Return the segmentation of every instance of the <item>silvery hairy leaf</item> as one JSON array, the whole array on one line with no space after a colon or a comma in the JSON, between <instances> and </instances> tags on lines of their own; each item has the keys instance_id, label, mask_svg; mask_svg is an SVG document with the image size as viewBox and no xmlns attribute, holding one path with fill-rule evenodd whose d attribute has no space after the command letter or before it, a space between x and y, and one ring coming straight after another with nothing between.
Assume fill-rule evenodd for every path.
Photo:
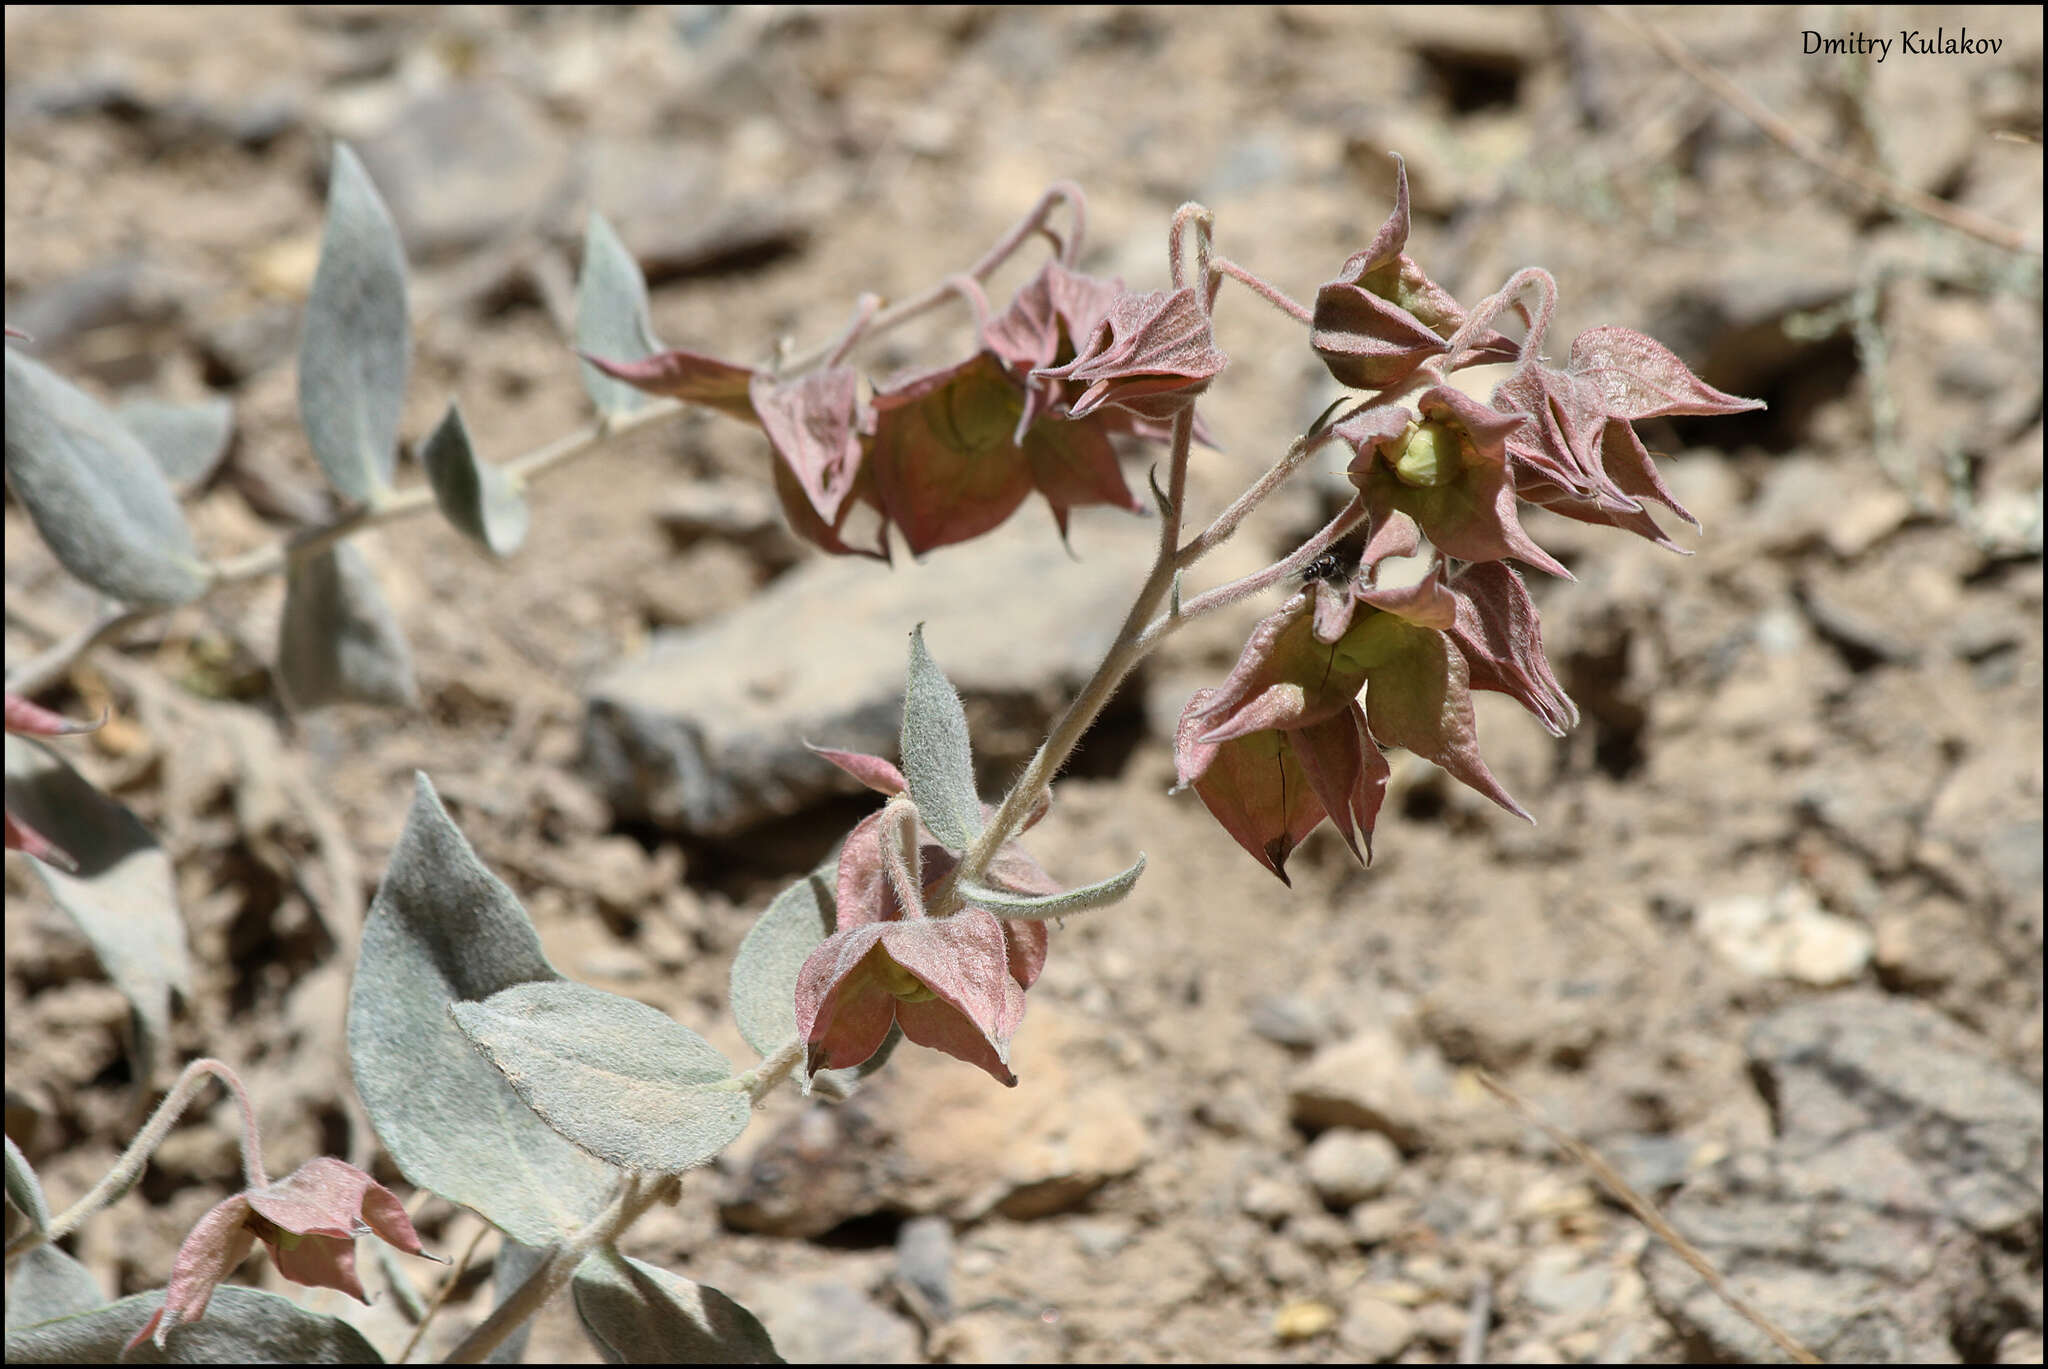
<instances>
[{"instance_id":1,"label":"silvery hairy leaf","mask_svg":"<svg viewBox=\"0 0 2048 1369\"><path fill-rule=\"evenodd\" d=\"M5 1195L8 1202L28 1221L30 1229L39 1232L48 1228L50 1213L38 1179L27 1159L10 1136L5 1141Z\"/></svg>"},{"instance_id":2,"label":"silvery hairy leaf","mask_svg":"<svg viewBox=\"0 0 2048 1369\"><path fill-rule=\"evenodd\" d=\"M479 860L421 774L412 807L365 925L348 1014L348 1040L356 1085L383 1144L410 1182L474 1209L524 1245L548 1246L589 1219L609 1197L616 1173L554 1132L531 1111L500 1072L478 1055L448 1013L450 1003L478 1001L517 984L560 981L519 901Z\"/></svg>"},{"instance_id":3,"label":"silvery hairy leaf","mask_svg":"<svg viewBox=\"0 0 2048 1369\"><path fill-rule=\"evenodd\" d=\"M1113 876L1091 884L1051 894L1022 894L977 881L964 881L960 887L961 899L968 905L986 909L1001 918L1028 920L1046 920L1113 904L1126 897L1145 868L1146 860L1142 853L1134 865Z\"/></svg>"},{"instance_id":4,"label":"silvery hairy leaf","mask_svg":"<svg viewBox=\"0 0 2048 1369\"><path fill-rule=\"evenodd\" d=\"M573 1276L572 1287L577 1312L594 1344L610 1364L783 1364L759 1319L720 1291L604 1248L586 1257Z\"/></svg>"},{"instance_id":5,"label":"silvery hairy leaf","mask_svg":"<svg viewBox=\"0 0 2048 1369\"><path fill-rule=\"evenodd\" d=\"M579 280L575 342L579 352L606 358L637 359L662 350L651 329L646 283L638 264L603 215L593 212L589 219ZM579 363L584 389L600 412L609 415L629 413L645 405L649 397L630 385L611 378L587 361Z\"/></svg>"},{"instance_id":6,"label":"silvery hairy leaf","mask_svg":"<svg viewBox=\"0 0 2048 1369\"><path fill-rule=\"evenodd\" d=\"M511 479L495 465L483 462L477 456L458 407L452 402L445 416L422 447L420 457L441 512L453 526L495 556L509 556L523 541L529 527L529 508Z\"/></svg>"},{"instance_id":7,"label":"silvery hairy leaf","mask_svg":"<svg viewBox=\"0 0 2048 1369\"><path fill-rule=\"evenodd\" d=\"M127 602L154 604L184 603L203 594L211 577L197 553L173 493L157 463L141 442L94 398L12 347L6 349L4 443L7 480L57 559L72 575L103 593Z\"/></svg>"},{"instance_id":8,"label":"silvery hairy leaf","mask_svg":"<svg viewBox=\"0 0 2048 1369\"><path fill-rule=\"evenodd\" d=\"M5 737L5 808L72 857L77 869L71 873L39 860L30 863L59 908L80 928L115 986L120 989L132 1008L140 1078L154 1080L167 1048L172 991L188 992L190 972L171 862L139 820L124 806L101 793L51 750L27 738L10 734Z\"/></svg>"},{"instance_id":9,"label":"silvery hairy leaf","mask_svg":"<svg viewBox=\"0 0 2048 1369\"><path fill-rule=\"evenodd\" d=\"M314 454L334 487L351 499L375 505L388 493L395 466L397 437L410 358L404 255L392 218L355 153L343 143L333 149L326 222L319 261L307 303L299 359L298 394L301 421Z\"/></svg>"},{"instance_id":10,"label":"silvery hairy leaf","mask_svg":"<svg viewBox=\"0 0 2048 1369\"><path fill-rule=\"evenodd\" d=\"M949 850L964 851L982 828L981 806L975 788L967 723L958 694L924 647L921 624L911 635L910 660L901 731L902 769L922 822Z\"/></svg>"},{"instance_id":11,"label":"silvery hairy leaf","mask_svg":"<svg viewBox=\"0 0 2048 1369\"><path fill-rule=\"evenodd\" d=\"M149 399L126 400L115 409L116 419L144 445L176 492L182 494L195 490L206 481L226 452L233 432L234 408L227 398L217 396L197 403L178 403Z\"/></svg>"},{"instance_id":12,"label":"silvery hairy leaf","mask_svg":"<svg viewBox=\"0 0 2048 1369\"><path fill-rule=\"evenodd\" d=\"M840 853L836 848L814 870L781 892L759 916L736 954L730 976L730 1006L744 1040L765 1058L796 1039L795 987L803 962L835 928L834 888ZM838 1098L849 1097L860 1080L885 1063L901 1033L893 1032L880 1051L863 1065L849 1069L820 1072L811 1078L812 1090Z\"/></svg>"},{"instance_id":13,"label":"silvery hairy leaf","mask_svg":"<svg viewBox=\"0 0 2048 1369\"><path fill-rule=\"evenodd\" d=\"M287 702L295 710L304 711L341 703L362 703L401 708L417 703L417 688L408 646L364 555L352 542L343 541L294 562L288 572L285 603L281 619L278 670Z\"/></svg>"},{"instance_id":14,"label":"silvery hairy leaf","mask_svg":"<svg viewBox=\"0 0 2048 1369\"><path fill-rule=\"evenodd\" d=\"M40 1324L86 1312L105 1305L106 1299L93 1275L82 1264L53 1245L45 1243L28 1250L10 1267L6 1292L5 1328L8 1335ZM8 1358L10 1362L14 1359L10 1340Z\"/></svg>"},{"instance_id":15,"label":"silvery hairy leaf","mask_svg":"<svg viewBox=\"0 0 2048 1369\"><path fill-rule=\"evenodd\" d=\"M148 1340L124 1355L125 1343L165 1301L162 1289L132 1295L112 1304L7 1332L5 1352L7 1363L65 1365L101 1363L148 1364L379 1364L385 1361L354 1327L338 1319L307 1312L284 1296L226 1284L214 1290L204 1319L178 1327L161 1352Z\"/></svg>"},{"instance_id":16,"label":"silvery hairy leaf","mask_svg":"<svg viewBox=\"0 0 2048 1369\"><path fill-rule=\"evenodd\" d=\"M480 1002L457 1002L450 1007L456 1023L481 1053L506 1077L526 1104L557 1132L609 1165L651 1173L678 1173L705 1162L745 1132L752 1100L734 1079L729 1062L704 1039L646 1004L571 981L516 984Z\"/></svg>"},{"instance_id":17,"label":"silvery hairy leaf","mask_svg":"<svg viewBox=\"0 0 2048 1369\"><path fill-rule=\"evenodd\" d=\"M765 1057L795 1038L794 990L800 965L834 928L833 883L837 855L781 892L758 918L745 937L733 963L730 980L730 1005L743 1039Z\"/></svg>"}]
</instances>

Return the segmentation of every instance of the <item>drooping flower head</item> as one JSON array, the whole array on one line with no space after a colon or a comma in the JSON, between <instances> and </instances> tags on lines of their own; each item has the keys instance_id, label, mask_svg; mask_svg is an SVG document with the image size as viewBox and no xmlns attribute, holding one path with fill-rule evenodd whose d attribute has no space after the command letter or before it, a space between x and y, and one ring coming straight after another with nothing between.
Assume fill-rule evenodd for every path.
<instances>
[{"instance_id":1,"label":"drooping flower head","mask_svg":"<svg viewBox=\"0 0 2048 1369\"><path fill-rule=\"evenodd\" d=\"M284 1277L302 1285L334 1288L367 1303L355 1266L355 1237L371 1233L408 1254L424 1254L419 1238L397 1197L362 1171L338 1159L319 1156L281 1180L237 1192L205 1213L179 1248L163 1304L126 1345L130 1350L151 1338L161 1350L172 1327L201 1318L216 1286L232 1272L260 1239Z\"/></svg>"}]
</instances>

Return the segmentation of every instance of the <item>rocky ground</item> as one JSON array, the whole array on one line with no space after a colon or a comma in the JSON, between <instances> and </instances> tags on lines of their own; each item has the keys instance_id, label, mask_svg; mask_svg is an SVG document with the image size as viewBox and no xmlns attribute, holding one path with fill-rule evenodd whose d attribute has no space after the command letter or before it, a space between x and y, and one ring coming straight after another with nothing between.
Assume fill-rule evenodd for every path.
<instances>
[{"instance_id":1,"label":"rocky ground","mask_svg":"<svg viewBox=\"0 0 2048 1369\"><path fill-rule=\"evenodd\" d=\"M1539 587L1546 642L1586 721L1560 744L1498 695L1479 698L1482 743L1532 829L1401 755L1368 873L1325 831L1296 854L1283 889L1171 784L1170 728L1189 692L1224 672L1256 611L1191 629L1158 656L1085 749L1031 847L1073 883L1151 856L1131 902L1063 928L1015 1049L1019 1089L912 1049L846 1106L773 1099L739 1147L633 1234L629 1252L717 1286L757 1310L791 1360L1733 1360L1772 1353L1571 1158L1476 1084L1484 1068L1602 1153L1788 1330L1830 1359L2040 1361L2042 1341L2042 342L2040 261L1882 206L1786 152L1616 20L1594 11L769 8L90 10L18 5L6 13L6 316L51 364L102 394L234 401L234 448L189 511L210 553L264 546L325 509L296 421L294 356L331 139L357 146L406 235L418 349L404 432L417 442L455 395L484 454L508 458L584 421L561 326L585 210L601 207L649 272L660 337L745 361L828 336L864 288L901 299L969 261L1057 177L1089 191L1089 269L1157 287L1172 209L1192 196L1215 209L1219 248L1305 299L1388 212L1391 148L1409 159L1419 260L1468 302L1532 261L1562 282L1555 345L1600 322L1644 329L1767 414L1653 426L1669 480L1707 529L1685 559L1609 530L1529 519L1578 579ZM138 812L174 856L196 972L175 1045L245 1067L276 1167L321 1152L372 1157L339 1054L350 943L424 768L482 856L520 894L564 973L651 1002L743 1058L722 1002L729 960L755 912L868 807L787 760L799 739L886 748L904 634L915 621L965 693L991 787L1021 760L1113 626L1148 551L1147 521L1079 517L1069 558L1035 502L998 535L891 569L820 559L781 531L754 432L697 412L554 476L518 557L492 565L432 519L392 525L367 544L417 661L419 709L282 715L267 680L282 587L238 587L137 631L46 701L116 722L65 753ZM2041 234L2042 37L2032 11L1873 10L1864 31L1965 26L1996 55L1804 56L1809 9L1676 11L1657 22L1824 148L2032 236ZM14 856L7 861L6 1127L63 1203L103 1173L131 1125L123 1000ZM1217 326L1232 363L1203 408L1222 448L1197 458L1192 497L1214 509L1264 466L1334 393L1293 323L1229 290ZM235 1183L232 1118L218 1107L177 1130L140 1186L72 1242L111 1296L162 1284L181 1234ZM10 500L5 517L10 660L94 615ZM1347 491L1332 461L1218 557L1218 579L1284 552ZM962 344L957 314L901 334L866 359L877 375ZM485 1305L488 1240L426 1342L443 1350ZM390 1355L407 1332L382 1266L359 1324ZM459 1252L481 1223L434 1200L418 1209L431 1248ZM532 1359L595 1358L559 1309L536 1326Z\"/></svg>"}]
</instances>

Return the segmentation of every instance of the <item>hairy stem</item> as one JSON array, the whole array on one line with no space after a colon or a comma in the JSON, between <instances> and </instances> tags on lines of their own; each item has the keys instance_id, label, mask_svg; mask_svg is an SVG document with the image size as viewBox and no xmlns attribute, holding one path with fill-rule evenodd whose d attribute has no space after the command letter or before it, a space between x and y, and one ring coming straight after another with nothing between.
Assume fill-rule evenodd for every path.
<instances>
[{"instance_id":1,"label":"hairy stem","mask_svg":"<svg viewBox=\"0 0 2048 1369\"><path fill-rule=\"evenodd\" d=\"M1176 549L1188 454L1192 440L1194 410L1190 404L1175 416L1172 438L1171 489L1154 563L1104 659L1056 723L1018 781L1008 791L991 820L933 898L934 912L951 911L958 882L981 878L998 849L1021 829L1024 820L1042 799L1053 778L1144 652L1140 645L1143 630L1171 586L1177 570Z\"/></svg>"},{"instance_id":2,"label":"hairy stem","mask_svg":"<svg viewBox=\"0 0 2048 1369\"><path fill-rule=\"evenodd\" d=\"M1367 511L1361 499L1354 497L1351 503L1317 533L1288 556L1258 572L1210 590L1184 602L1178 613L1151 623L1141 640L1141 649L1149 652L1181 625L1207 613L1239 601L1299 574L1351 530L1366 520Z\"/></svg>"},{"instance_id":3,"label":"hairy stem","mask_svg":"<svg viewBox=\"0 0 2048 1369\"><path fill-rule=\"evenodd\" d=\"M1313 322L1313 313L1309 308L1294 300L1274 285L1227 258L1214 258L1210 265L1214 271L1244 284L1261 297L1297 321L1305 324Z\"/></svg>"},{"instance_id":4,"label":"hairy stem","mask_svg":"<svg viewBox=\"0 0 2048 1369\"><path fill-rule=\"evenodd\" d=\"M584 1257L595 1248L612 1243L670 1191L670 1175L631 1173L623 1175L618 1194L608 1206L581 1229L557 1246L521 1286L471 1331L442 1362L452 1364L479 1363L569 1283Z\"/></svg>"},{"instance_id":5,"label":"hairy stem","mask_svg":"<svg viewBox=\"0 0 2048 1369\"><path fill-rule=\"evenodd\" d=\"M1074 229L1062 245L1062 264L1070 265L1078 256L1085 228L1085 200L1077 184L1063 180L1048 188L1034 207L965 273L978 283L984 282L1043 226L1057 205L1065 202L1073 209ZM958 294L950 276L915 296L876 314L866 331L866 337L878 336L932 310ZM830 345L796 356L778 367L778 375L792 375L812 370L832 355Z\"/></svg>"},{"instance_id":6,"label":"hairy stem","mask_svg":"<svg viewBox=\"0 0 2048 1369\"><path fill-rule=\"evenodd\" d=\"M234 1071L222 1061L205 1057L190 1062L112 1169L87 1193L40 1232L26 1232L6 1254L11 1259L44 1242L58 1240L74 1231L84 1220L125 1194L139 1177L149 1159L210 1075L224 1084L236 1100L243 1122L242 1155L245 1182L248 1187L262 1187L269 1182L262 1162L259 1132L252 1103Z\"/></svg>"}]
</instances>

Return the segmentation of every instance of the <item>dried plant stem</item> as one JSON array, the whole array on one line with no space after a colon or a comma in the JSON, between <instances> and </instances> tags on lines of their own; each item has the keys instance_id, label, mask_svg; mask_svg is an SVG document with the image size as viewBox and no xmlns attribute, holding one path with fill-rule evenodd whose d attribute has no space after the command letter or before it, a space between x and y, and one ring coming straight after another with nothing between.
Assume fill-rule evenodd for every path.
<instances>
[{"instance_id":1,"label":"dried plant stem","mask_svg":"<svg viewBox=\"0 0 2048 1369\"><path fill-rule=\"evenodd\" d=\"M1894 207L1923 215L1965 234L2009 251L2041 256L2042 245L2007 226L1901 184L1868 167L1839 157L1805 136L1731 80L1697 60L1684 46L1660 27L1618 6L1601 6L1602 11L1643 38L1692 79L1754 122L1765 134L1795 156L1827 174Z\"/></svg>"},{"instance_id":2,"label":"dried plant stem","mask_svg":"<svg viewBox=\"0 0 2048 1369\"><path fill-rule=\"evenodd\" d=\"M1655 1206L1617 1173L1598 1153L1542 1116L1514 1090L1485 1070L1478 1070L1477 1080L1521 1117L1539 1128L1547 1137L1579 1161L1642 1222L1686 1261L1727 1305L1766 1335L1776 1346L1798 1362L1808 1364L1825 1363L1735 1293L1715 1266L1665 1219Z\"/></svg>"},{"instance_id":3,"label":"dried plant stem","mask_svg":"<svg viewBox=\"0 0 2048 1369\"><path fill-rule=\"evenodd\" d=\"M231 1068L221 1061L203 1057L188 1064L165 1097L112 1169L88 1192L41 1231L26 1232L6 1251L9 1261L39 1245L61 1239L96 1212L124 1195L139 1177L149 1159L210 1075L225 1085L236 1100L243 1123L242 1155L245 1183L250 1187L262 1187L269 1182L262 1162L259 1133L251 1100Z\"/></svg>"},{"instance_id":4,"label":"dried plant stem","mask_svg":"<svg viewBox=\"0 0 2048 1369\"><path fill-rule=\"evenodd\" d=\"M408 1360L424 1336L429 1326L444 1304L449 1295L464 1275L483 1239L495 1229L487 1223L480 1226L440 1283L405 1344L391 1363L402 1364Z\"/></svg>"}]
</instances>

